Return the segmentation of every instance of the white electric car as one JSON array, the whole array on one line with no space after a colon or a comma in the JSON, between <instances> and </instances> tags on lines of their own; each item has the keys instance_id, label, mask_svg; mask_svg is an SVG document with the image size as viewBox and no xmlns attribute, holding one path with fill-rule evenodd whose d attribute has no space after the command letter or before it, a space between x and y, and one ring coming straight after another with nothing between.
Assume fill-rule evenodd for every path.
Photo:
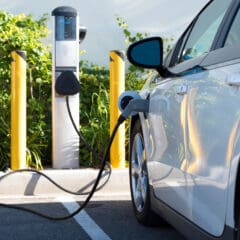
<instances>
[{"instance_id":1,"label":"white electric car","mask_svg":"<svg viewBox=\"0 0 240 240\"><path fill-rule=\"evenodd\" d=\"M171 224L187 238L192 240L203 239L240 239L240 75L240 0L213 0L208 3L201 12L197 15L166 57L163 59L162 38L154 37L142 40L131 45L127 53L129 61L137 66L154 69L158 72L152 79L147 81L140 93L141 97L149 100L149 112L136 115L131 118L130 151L130 181L132 200L135 215L140 222L147 225L156 223L158 214L164 223L165 221Z\"/></svg>"}]
</instances>

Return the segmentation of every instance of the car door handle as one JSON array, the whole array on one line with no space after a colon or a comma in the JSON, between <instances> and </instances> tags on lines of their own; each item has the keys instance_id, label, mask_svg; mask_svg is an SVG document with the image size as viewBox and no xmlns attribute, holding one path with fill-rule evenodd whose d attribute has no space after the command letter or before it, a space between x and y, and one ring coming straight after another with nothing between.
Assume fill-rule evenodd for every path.
<instances>
[{"instance_id":1,"label":"car door handle","mask_svg":"<svg viewBox=\"0 0 240 240\"><path fill-rule=\"evenodd\" d=\"M240 73L235 73L231 74L231 75L227 77L227 84L230 86L236 87L240 87Z\"/></svg>"},{"instance_id":2,"label":"car door handle","mask_svg":"<svg viewBox=\"0 0 240 240\"><path fill-rule=\"evenodd\" d=\"M186 85L180 85L182 86L178 86L176 89L176 94L179 95L183 96L183 95L187 94L188 88Z\"/></svg>"}]
</instances>

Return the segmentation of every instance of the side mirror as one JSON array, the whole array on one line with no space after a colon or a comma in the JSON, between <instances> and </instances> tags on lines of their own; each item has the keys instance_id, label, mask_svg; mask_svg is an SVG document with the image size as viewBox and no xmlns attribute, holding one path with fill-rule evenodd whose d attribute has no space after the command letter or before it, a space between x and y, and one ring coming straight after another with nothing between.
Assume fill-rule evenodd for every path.
<instances>
[{"instance_id":1,"label":"side mirror","mask_svg":"<svg viewBox=\"0 0 240 240\"><path fill-rule=\"evenodd\" d=\"M128 48L127 53L128 60L134 65L139 66L145 68L153 69L157 69L158 71L162 68L163 54L163 42L161 38L159 37L150 37L152 38L147 38L134 43Z\"/></svg>"}]
</instances>

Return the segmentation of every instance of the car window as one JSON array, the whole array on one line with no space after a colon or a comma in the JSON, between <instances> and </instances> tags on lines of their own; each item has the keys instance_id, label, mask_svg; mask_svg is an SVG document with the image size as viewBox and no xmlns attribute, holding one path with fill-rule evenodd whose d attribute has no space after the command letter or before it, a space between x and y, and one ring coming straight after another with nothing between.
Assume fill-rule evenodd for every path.
<instances>
[{"instance_id":1,"label":"car window","mask_svg":"<svg viewBox=\"0 0 240 240\"><path fill-rule=\"evenodd\" d=\"M229 46L237 44L240 44L240 26L239 28L240 24L240 10L239 10L236 16L230 29L225 42L225 46Z\"/></svg>"},{"instance_id":2,"label":"car window","mask_svg":"<svg viewBox=\"0 0 240 240\"><path fill-rule=\"evenodd\" d=\"M208 6L198 17L188 37L185 42L183 41L180 54L179 55L178 62L182 62L199 56L210 51L214 38L221 23L228 7L232 0L216 0L211 2Z\"/></svg>"},{"instance_id":3,"label":"car window","mask_svg":"<svg viewBox=\"0 0 240 240\"><path fill-rule=\"evenodd\" d=\"M183 49L185 45L187 39L189 35L189 33L190 33L192 28L189 28L187 31L180 40L181 44L179 45L180 47L179 48L178 55L177 59L178 59L177 63L174 64L177 64L178 63L180 58L181 58L181 55L183 51Z\"/></svg>"}]
</instances>

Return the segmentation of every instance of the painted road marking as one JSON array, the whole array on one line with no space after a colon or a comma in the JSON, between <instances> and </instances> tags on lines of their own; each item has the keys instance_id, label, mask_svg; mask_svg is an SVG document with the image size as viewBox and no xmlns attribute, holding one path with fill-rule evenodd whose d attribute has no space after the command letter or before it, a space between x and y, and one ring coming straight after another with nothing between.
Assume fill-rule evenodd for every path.
<instances>
[{"instance_id":1,"label":"painted road marking","mask_svg":"<svg viewBox=\"0 0 240 240\"><path fill-rule=\"evenodd\" d=\"M111 239L95 222L87 213L85 210L82 210L81 212L74 216L75 221L80 225L89 236L92 240L111 240ZM79 205L72 197L68 196L63 196L65 197L59 197L56 199L57 201L62 203L63 205L68 211L70 213L74 212L78 207L79 209Z\"/></svg>"}]
</instances>

